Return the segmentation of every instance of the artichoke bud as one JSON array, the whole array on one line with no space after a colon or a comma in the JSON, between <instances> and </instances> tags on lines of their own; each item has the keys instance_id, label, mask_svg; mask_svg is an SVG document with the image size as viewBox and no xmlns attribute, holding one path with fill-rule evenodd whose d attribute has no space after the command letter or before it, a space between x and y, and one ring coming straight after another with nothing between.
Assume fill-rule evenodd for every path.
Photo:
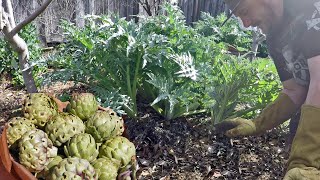
<instances>
[{"instance_id":1,"label":"artichoke bud","mask_svg":"<svg viewBox=\"0 0 320 180\"><path fill-rule=\"evenodd\" d=\"M94 180L98 179L98 177L95 170L91 164L87 160L78 158L76 157L68 157L70 158L66 158L59 162L59 164L52 168L48 177L47 178L48 180L65 179L80 179L78 180L87 179Z\"/></svg>"},{"instance_id":2,"label":"artichoke bud","mask_svg":"<svg viewBox=\"0 0 320 180\"><path fill-rule=\"evenodd\" d=\"M70 157L76 157L88 160L90 162L91 162L96 159L99 153L98 149L98 145L96 144L94 139L91 134L82 133L80 134L78 134L72 137L64 147L64 151L67 156Z\"/></svg>"},{"instance_id":3,"label":"artichoke bud","mask_svg":"<svg viewBox=\"0 0 320 180\"><path fill-rule=\"evenodd\" d=\"M29 131L24 134L19 142L19 157L20 163L26 167L29 171L34 172L39 172L43 170L56 155L57 157L58 148L54 147L52 142L48 137L46 133L41 130L37 129L36 129Z\"/></svg>"},{"instance_id":4,"label":"artichoke bud","mask_svg":"<svg viewBox=\"0 0 320 180\"><path fill-rule=\"evenodd\" d=\"M10 119L8 123L7 135L8 147L14 149L18 147L18 141L24 133L25 133L31 130L36 129L35 125L29 120L25 118L21 117L15 117L11 119Z\"/></svg>"},{"instance_id":5,"label":"artichoke bud","mask_svg":"<svg viewBox=\"0 0 320 180\"><path fill-rule=\"evenodd\" d=\"M86 132L92 135L96 141L97 142L103 142L114 137L118 136L122 134L124 130L123 125L124 123L122 118L118 116L114 113L110 113L105 111L101 111L99 110L92 116L87 120L86 125Z\"/></svg>"},{"instance_id":6,"label":"artichoke bud","mask_svg":"<svg viewBox=\"0 0 320 180\"><path fill-rule=\"evenodd\" d=\"M132 156L133 158L136 154L135 145L126 138L122 136L118 136L116 137L108 140L100 147L99 152L99 157L105 157L109 158L114 161L120 161L121 165L121 167L123 167L127 165L131 162Z\"/></svg>"},{"instance_id":7,"label":"artichoke bud","mask_svg":"<svg viewBox=\"0 0 320 180\"><path fill-rule=\"evenodd\" d=\"M82 120L78 117L72 114L61 112L63 113L60 113L56 116L52 118L52 120L48 122L45 128L46 133L48 134L50 139L51 139L55 146L60 146L65 143L75 135L77 134L84 133L85 129L85 126Z\"/></svg>"},{"instance_id":8,"label":"artichoke bud","mask_svg":"<svg viewBox=\"0 0 320 180\"><path fill-rule=\"evenodd\" d=\"M28 94L24 101L23 108L22 106L23 113L25 118L30 119L33 123L41 128L44 127L47 122L54 116L58 113L58 106L54 100L50 97L47 95L43 93L31 93L33 94Z\"/></svg>"},{"instance_id":9,"label":"artichoke bud","mask_svg":"<svg viewBox=\"0 0 320 180\"><path fill-rule=\"evenodd\" d=\"M90 93L73 93L71 97L70 102L67 107L67 110L68 112L77 116L84 121L85 121L93 115L98 109L98 103L94 95Z\"/></svg>"}]
</instances>

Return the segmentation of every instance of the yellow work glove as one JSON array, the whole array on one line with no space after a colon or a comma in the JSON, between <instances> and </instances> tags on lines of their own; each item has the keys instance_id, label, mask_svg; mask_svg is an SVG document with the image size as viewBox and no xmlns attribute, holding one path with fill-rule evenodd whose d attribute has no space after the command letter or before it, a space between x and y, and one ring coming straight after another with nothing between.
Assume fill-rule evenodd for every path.
<instances>
[{"instance_id":1,"label":"yellow work glove","mask_svg":"<svg viewBox=\"0 0 320 180\"><path fill-rule=\"evenodd\" d=\"M290 118L293 114L297 112L298 106L293 102L289 96L284 93L280 93L276 100L268 105L261 113L258 117L252 120L248 120L241 118L229 119L215 125L216 132L221 133L225 133L229 137L231 137L257 135L264 133L267 130L269 130L279 125Z\"/></svg>"},{"instance_id":2,"label":"yellow work glove","mask_svg":"<svg viewBox=\"0 0 320 180\"><path fill-rule=\"evenodd\" d=\"M294 168L288 171L285 176L283 180L319 180L320 178L320 171L318 169L310 167L307 167L303 168Z\"/></svg>"},{"instance_id":3,"label":"yellow work glove","mask_svg":"<svg viewBox=\"0 0 320 180\"><path fill-rule=\"evenodd\" d=\"M303 105L301 109L301 116L298 128L296 134L292 143L291 150L288 163L288 170L285 176L289 178L294 177L300 177L297 175L301 174L302 178L304 176L311 180L315 179L320 180L320 172L315 170L320 169L320 108L308 105Z\"/></svg>"}]
</instances>

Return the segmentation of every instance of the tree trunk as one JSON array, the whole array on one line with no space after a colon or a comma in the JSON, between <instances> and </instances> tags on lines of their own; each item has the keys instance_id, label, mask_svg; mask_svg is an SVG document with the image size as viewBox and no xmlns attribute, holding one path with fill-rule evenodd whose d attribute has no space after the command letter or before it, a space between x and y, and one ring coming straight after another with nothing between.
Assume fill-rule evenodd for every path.
<instances>
[{"instance_id":1,"label":"tree trunk","mask_svg":"<svg viewBox=\"0 0 320 180\"><path fill-rule=\"evenodd\" d=\"M10 38L10 33L12 29L9 25L6 25L3 30L3 32L5 35L6 39L10 44L14 50L18 53L19 59L19 64L20 68L22 71L22 73L25 85L28 93L32 93L37 92L37 90L34 79L32 75L32 69L29 64L28 61L29 56L27 55L29 54L27 46L25 41L17 34Z\"/></svg>"},{"instance_id":2,"label":"tree trunk","mask_svg":"<svg viewBox=\"0 0 320 180\"><path fill-rule=\"evenodd\" d=\"M4 8L4 12L7 12L9 16L9 20L11 27L14 27L16 25L15 22L14 18L10 18L10 17L14 17L13 12L12 4L11 0L5 0L6 7L5 5Z\"/></svg>"},{"instance_id":3,"label":"tree trunk","mask_svg":"<svg viewBox=\"0 0 320 180\"><path fill-rule=\"evenodd\" d=\"M2 1L3 0L0 0L0 6L1 4L0 9L0 28L1 32L3 28L4 28L5 24L3 16L4 11L3 13L3 9L2 6L3 8Z\"/></svg>"},{"instance_id":4,"label":"tree trunk","mask_svg":"<svg viewBox=\"0 0 320 180\"><path fill-rule=\"evenodd\" d=\"M17 34L16 34L12 36L11 32L13 29L11 25L12 21L15 21L13 20L9 21L9 16L3 11L3 19L7 21L4 22L6 22L3 28L3 32L5 36L6 39L14 50L18 53L20 70L22 70L22 73L25 85L28 93L32 93L37 92L37 87L36 87L34 79L32 75L32 69L29 64L28 62L29 54L27 46L25 41ZM4 9L1 7L2 11ZM10 18L13 19L13 17Z\"/></svg>"},{"instance_id":5,"label":"tree trunk","mask_svg":"<svg viewBox=\"0 0 320 180\"><path fill-rule=\"evenodd\" d=\"M5 39L7 40L12 47L14 51L18 52L19 61L19 65L22 72L23 77L26 88L28 93L33 93L38 92L34 79L32 75L32 68L28 62L29 58L29 53L28 48L26 43L18 34L19 31L33 20L42 13L51 2L53 0L47 0L37 10L16 26L14 22L15 22L12 10L12 5L11 0L5 0L4 4L1 3L0 11L1 17L0 21L2 22L1 24L2 30L4 34ZM5 12L4 9L8 10L9 13Z\"/></svg>"}]
</instances>

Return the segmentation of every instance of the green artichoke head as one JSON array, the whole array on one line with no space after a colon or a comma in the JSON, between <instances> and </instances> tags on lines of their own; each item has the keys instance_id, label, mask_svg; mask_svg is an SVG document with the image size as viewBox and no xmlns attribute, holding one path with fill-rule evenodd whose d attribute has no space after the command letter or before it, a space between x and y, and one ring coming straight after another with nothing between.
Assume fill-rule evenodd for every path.
<instances>
[{"instance_id":1,"label":"green artichoke head","mask_svg":"<svg viewBox=\"0 0 320 180\"><path fill-rule=\"evenodd\" d=\"M58 106L56 102L49 96L47 94L41 93L30 93L32 94L28 94L24 101L23 108L22 106L23 113L25 118L29 119L36 125L40 127L44 127L47 122L54 116L58 113Z\"/></svg>"},{"instance_id":2,"label":"green artichoke head","mask_svg":"<svg viewBox=\"0 0 320 180\"><path fill-rule=\"evenodd\" d=\"M84 121L85 121L91 116L98 110L98 103L95 97L92 93L73 93L71 97L70 102L67 107L67 110L68 112L77 116Z\"/></svg>"},{"instance_id":3,"label":"green artichoke head","mask_svg":"<svg viewBox=\"0 0 320 180\"><path fill-rule=\"evenodd\" d=\"M42 171L57 154L58 148L54 147L52 142L48 137L46 133L41 130L37 129L36 129L29 131L24 134L19 142L19 159L20 163L26 167L29 171L34 172L38 172Z\"/></svg>"},{"instance_id":4,"label":"green artichoke head","mask_svg":"<svg viewBox=\"0 0 320 180\"><path fill-rule=\"evenodd\" d=\"M10 119L8 123L7 135L8 147L14 149L18 147L18 141L24 133L25 133L34 129L36 129L35 125L29 120L25 118L21 117L15 117L11 119Z\"/></svg>"},{"instance_id":5,"label":"green artichoke head","mask_svg":"<svg viewBox=\"0 0 320 180\"><path fill-rule=\"evenodd\" d=\"M59 164L54 167L50 172L50 174L47 179L50 180L67 180L71 179L88 180L96 180L99 178L98 177L95 170L91 164L87 160L78 158L76 157L68 157L70 158L66 158L59 162Z\"/></svg>"},{"instance_id":6,"label":"green artichoke head","mask_svg":"<svg viewBox=\"0 0 320 180\"><path fill-rule=\"evenodd\" d=\"M75 135L77 134L84 133L85 131L85 126L82 120L78 117L72 114L62 112L60 113L59 113L50 120L45 127L45 131L54 144L56 146L60 146L64 143L65 143Z\"/></svg>"},{"instance_id":7,"label":"green artichoke head","mask_svg":"<svg viewBox=\"0 0 320 180\"><path fill-rule=\"evenodd\" d=\"M119 164L115 163L115 162L108 158L97 158L92 164L99 178L99 180L114 180L117 178L118 174Z\"/></svg>"},{"instance_id":8,"label":"green artichoke head","mask_svg":"<svg viewBox=\"0 0 320 180\"><path fill-rule=\"evenodd\" d=\"M97 144L92 136L92 135L85 133L80 133L82 134L78 134L72 137L64 147L64 151L67 156L70 157L76 157L88 160L90 162L94 161L97 157L99 153Z\"/></svg>"},{"instance_id":9,"label":"green artichoke head","mask_svg":"<svg viewBox=\"0 0 320 180\"><path fill-rule=\"evenodd\" d=\"M131 161L131 158L136 155L135 145L126 138L122 136L117 136L117 137L107 140L106 142L101 145L99 152L99 157L106 157L116 162L120 162L121 163L121 167L128 165Z\"/></svg>"},{"instance_id":10,"label":"green artichoke head","mask_svg":"<svg viewBox=\"0 0 320 180\"><path fill-rule=\"evenodd\" d=\"M86 132L92 135L96 141L97 142L99 143L105 141L109 139L117 136L122 135L122 134L124 130L124 123L123 119L113 112L102 111L98 110L94 115L90 117L86 123Z\"/></svg>"}]
</instances>

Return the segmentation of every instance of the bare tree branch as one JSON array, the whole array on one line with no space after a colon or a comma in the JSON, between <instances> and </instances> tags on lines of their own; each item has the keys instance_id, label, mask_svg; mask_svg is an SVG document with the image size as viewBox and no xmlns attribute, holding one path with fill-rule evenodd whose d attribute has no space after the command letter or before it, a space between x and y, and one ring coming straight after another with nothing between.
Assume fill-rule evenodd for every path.
<instances>
[{"instance_id":1,"label":"bare tree branch","mask_svg":"<svg viewBox=\"0 0 320 180\"><path fill-rule=\"evenodd\" d=\"M13 30L9 21L9 15L5 12L4 11L3 7L1 7L2 11L3 19L5 22L5 24L3 28L3 32L5 36L5 38L9 43L14 50L18 53L19 61L19 65L22 72L23 77L25 85L27 89L27 92L30 93L38 92L32 74L32 67L30 66L28 62L29 58L29 53L27 45L25 41L17 34L13 36L10 36L10 32Z\"/></svg>"},{"instance_id":2,"label":"bare tree branch","mask_svg":"<svg viewBox=\"0 0 320 180\"><path fill-rule=\"evenodd\" d=\"M2 32L2 30L4 26L3 14L2 1L3 0L0 0L0 6L1 4L0 9L0 29Z\"/></svg>"},{"instance_id":3,"label":"bare tree branch","mask_svg":"<svg viewBox=\"0 0 320 180\"><path fill-rule=\"evenodd\" d=\"M149 16L156 15L160 14L159 13L159 10L162 8L160 7L162 3L167 2L172 2L173 3L178 0L170 0L172 1L166 0L151 0L151 4L148 0L135 0L136 2L140 4ZM154 11L154 15L153 13Z\"/></svg>"},{"instance_id":4,"label":"bare tree branch","mask_svg":"<svg viewBox=\"0 0 320 180\"><path fill-rule=\"evenodd\" d=\"M148 2L148 0L143 0L145 1L139 0L136 1L141 5L142 5L143 9L146 11L149 16L152 16L151 8Z\"/></svg>"},{"instance_id":5,"label":"bare tree branch","mask_svg":"<svg viewBox=\"0 0 320 180\"><path fill-rule=\"evenodd\" d=\"M150 16L152 16L151 7L148 1L149 0L145 0L146 8L147 6L148 11L147 11Z\"/></svg>"},{"instance_id":6,"label":"bare tree branch","mask_svg":"<svg viewBox=\"0 0 320 180\"><path fill-rule=\"evenodd\" d=\"M46 0L38 9L23 21L20 23L15 27L14 28L10 33L10 36L13 36L21 30L21 29L32 21L43 12L52 1L53 0Z\"/></svg>"},{"instance_id":7,"label":"bare tree branch","mask_svg":"<svg viewBox=\"0 0 320 180\"><path fill-rule=\"evenodd\" d=\"M4 3L4 8L5 12L7 12L9 16L8 19L11 26L11 27L15 27L16 23L15 25L15 21L13 12L13 8L11 0L5 0Z\"/></svg>"}]
</instances>

